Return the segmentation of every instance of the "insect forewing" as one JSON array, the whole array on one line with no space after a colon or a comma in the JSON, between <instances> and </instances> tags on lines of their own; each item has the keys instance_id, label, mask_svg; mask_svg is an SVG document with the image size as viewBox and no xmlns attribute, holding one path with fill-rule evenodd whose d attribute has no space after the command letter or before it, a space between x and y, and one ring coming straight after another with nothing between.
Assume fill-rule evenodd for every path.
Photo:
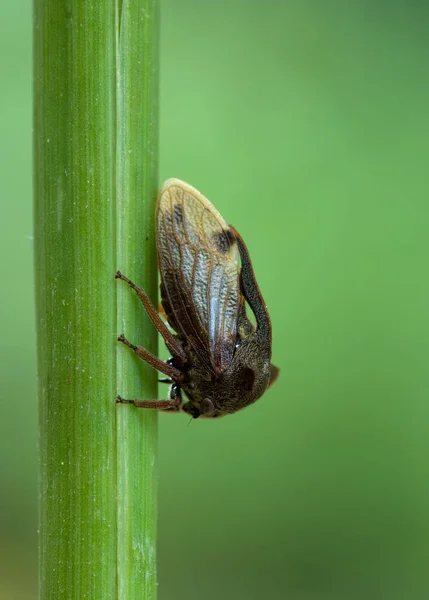
<instances>
[{"instance_id":1,"label":"insect forewing","mask_svg":"<svg viewBox=\"0 0 429 600\"><path fill-rule=\"evenodd\" d=\"M177 179L168 179L159 193L157 208L157 248L161 279L162 301L170 322L179 335L183 336L198 354L203 363L213 372L218 374L225 370L231 362L235 349L238 311L243 300L240 290L240 260L236 241L228 226L219 213L205 197L191 186Z\"/></svg>"}]
</instances>

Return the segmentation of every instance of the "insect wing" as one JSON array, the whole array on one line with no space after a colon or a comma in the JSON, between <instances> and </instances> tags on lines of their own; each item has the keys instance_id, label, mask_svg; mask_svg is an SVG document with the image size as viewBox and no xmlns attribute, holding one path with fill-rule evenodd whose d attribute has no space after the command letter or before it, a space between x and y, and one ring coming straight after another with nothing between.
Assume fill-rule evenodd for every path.
<instances>
[{"instance_id":1,"label":"insect wing","mask_svg":"<svg viewBox=\"0 0 429 600\"><path fill-rule=\"evenodd\" d=\"M236 241L224 219L206 198L191 186L177 179L171 179L166 181L159 194L157 208L157 243L159 267L161 275L163 303L170 322L179 335L183 336L198 354L201 360L213 373L220 374L230 365L235 349L238 312L243 299L240 290L240 260Z\"/></svg>"}]
</instances>

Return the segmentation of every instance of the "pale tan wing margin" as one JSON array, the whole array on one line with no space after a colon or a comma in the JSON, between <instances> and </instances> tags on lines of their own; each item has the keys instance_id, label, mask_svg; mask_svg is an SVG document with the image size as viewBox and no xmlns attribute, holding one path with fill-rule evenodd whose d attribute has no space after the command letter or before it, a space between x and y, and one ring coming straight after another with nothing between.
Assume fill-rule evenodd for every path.
<instances>
[{"instance_id":1,"label":"pale tan wing margin","mask_svg":"<svg viewBox=\"0 0 429 600\"><path fill-rule=\"evenodd\" d=\"M177 179L169 179L164 183L158 198L156 217L158 258L161 277L161 287L164 307L171 323L179 335L183 336L200 356L201 360L212 371L219 374L229 366L235 350L238 314L241 296L239 280L240 272L239 253L235 239L223 218L207 199L191 186Z\"/></svg>"}]
</instances>

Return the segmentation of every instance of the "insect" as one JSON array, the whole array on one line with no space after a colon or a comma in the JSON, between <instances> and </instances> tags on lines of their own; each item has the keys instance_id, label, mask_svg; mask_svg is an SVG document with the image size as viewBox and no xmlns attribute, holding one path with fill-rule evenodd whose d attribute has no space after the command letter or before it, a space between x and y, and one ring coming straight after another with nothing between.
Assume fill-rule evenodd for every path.
<instances>
[{"instance_id":1,"label":"insect","mask_svg":"<svg viewBox=\"0 0 429 600\"><path fill-rule=\"evenodd\" d=\"M142 347L134 345L122 335L117 339L133 350L138 356L168 378L160 381L171 384L169 400L127 400L118 395L117 403L168 411L182 411L194 417L218 417L234 413L256 401L277 378L279 369L270 363L272 339L270 318L254 274L247 248L237 231L226 223L214 206L196 189L177 179L168 179L159 192L156 209L156 228L158 260L161 279L161 300L168 322L175 334L166 325L144 291L118 271L115 277L126 282L137 294L172 355L166 363ZM246 303L255 314L256 327L246 314ZM183 402L182 391L189 401Z\"/></svg>"}]
</instances>

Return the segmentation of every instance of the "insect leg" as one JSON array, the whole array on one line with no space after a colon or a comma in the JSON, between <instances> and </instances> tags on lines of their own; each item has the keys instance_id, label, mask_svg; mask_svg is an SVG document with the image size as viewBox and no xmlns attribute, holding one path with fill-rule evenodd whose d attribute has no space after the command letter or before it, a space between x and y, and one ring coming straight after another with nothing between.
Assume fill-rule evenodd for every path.
<instances>
[{"instance_id":1,"label":"insect leg","mask_svg":"<svg viewBox=\"0 0 429 600\"><path fill-rule=\"evenodd\" d=\"M115 402L122 404L131 404L137 407L155 409L170 412L177 412L181 410L183 403L180 386L176 384L173 384L170 391L170 400L127 400L118 395Z\"/></svg>"},{"instance_id":2,"label":"insect leg","mask_svg":"<svg viewBox=\"0 0 429 600\"><path fill-rule=\"evenodd\" d=\"M118 395L116 399L116 403L121 404L131 404L137 407L143 408L147 408L161 410L167 410L165 411L173 410L180 411L181 401L180 399L170 400L138 400L140 399L131 400L125 399Z\"/></svg>"},{"instance_id":3,"label":"insect leg","mask_svg":"<svg viewBox=\"0 0 429 600\"><path fill-rule=\"evenodd\" d=\"M182 373L178 369L171 365L166 363L153 354L147 350L140 346L136 346L128 341L122 333L118 338L118 340L133 350L137 355L140 358L162 373L166 375L175 381L180 381L182 378Z\"/></svg>"},{"instance_id":4,"label":"insect leg","mask_svg":"<svg viewBox=\"0 0 429 600\"><path fill-rule=\"evenodd\" d=\"M163 338L167 347L174 356L179 358L184 362L186 362L187 357L179 341L170 331L160 317L145 291L134 284L131 280L126 277L119 271L117 271L115 277L116 279L120 279L126 282L137 294L153 323Z\"/></svg>"}]
</instances>

